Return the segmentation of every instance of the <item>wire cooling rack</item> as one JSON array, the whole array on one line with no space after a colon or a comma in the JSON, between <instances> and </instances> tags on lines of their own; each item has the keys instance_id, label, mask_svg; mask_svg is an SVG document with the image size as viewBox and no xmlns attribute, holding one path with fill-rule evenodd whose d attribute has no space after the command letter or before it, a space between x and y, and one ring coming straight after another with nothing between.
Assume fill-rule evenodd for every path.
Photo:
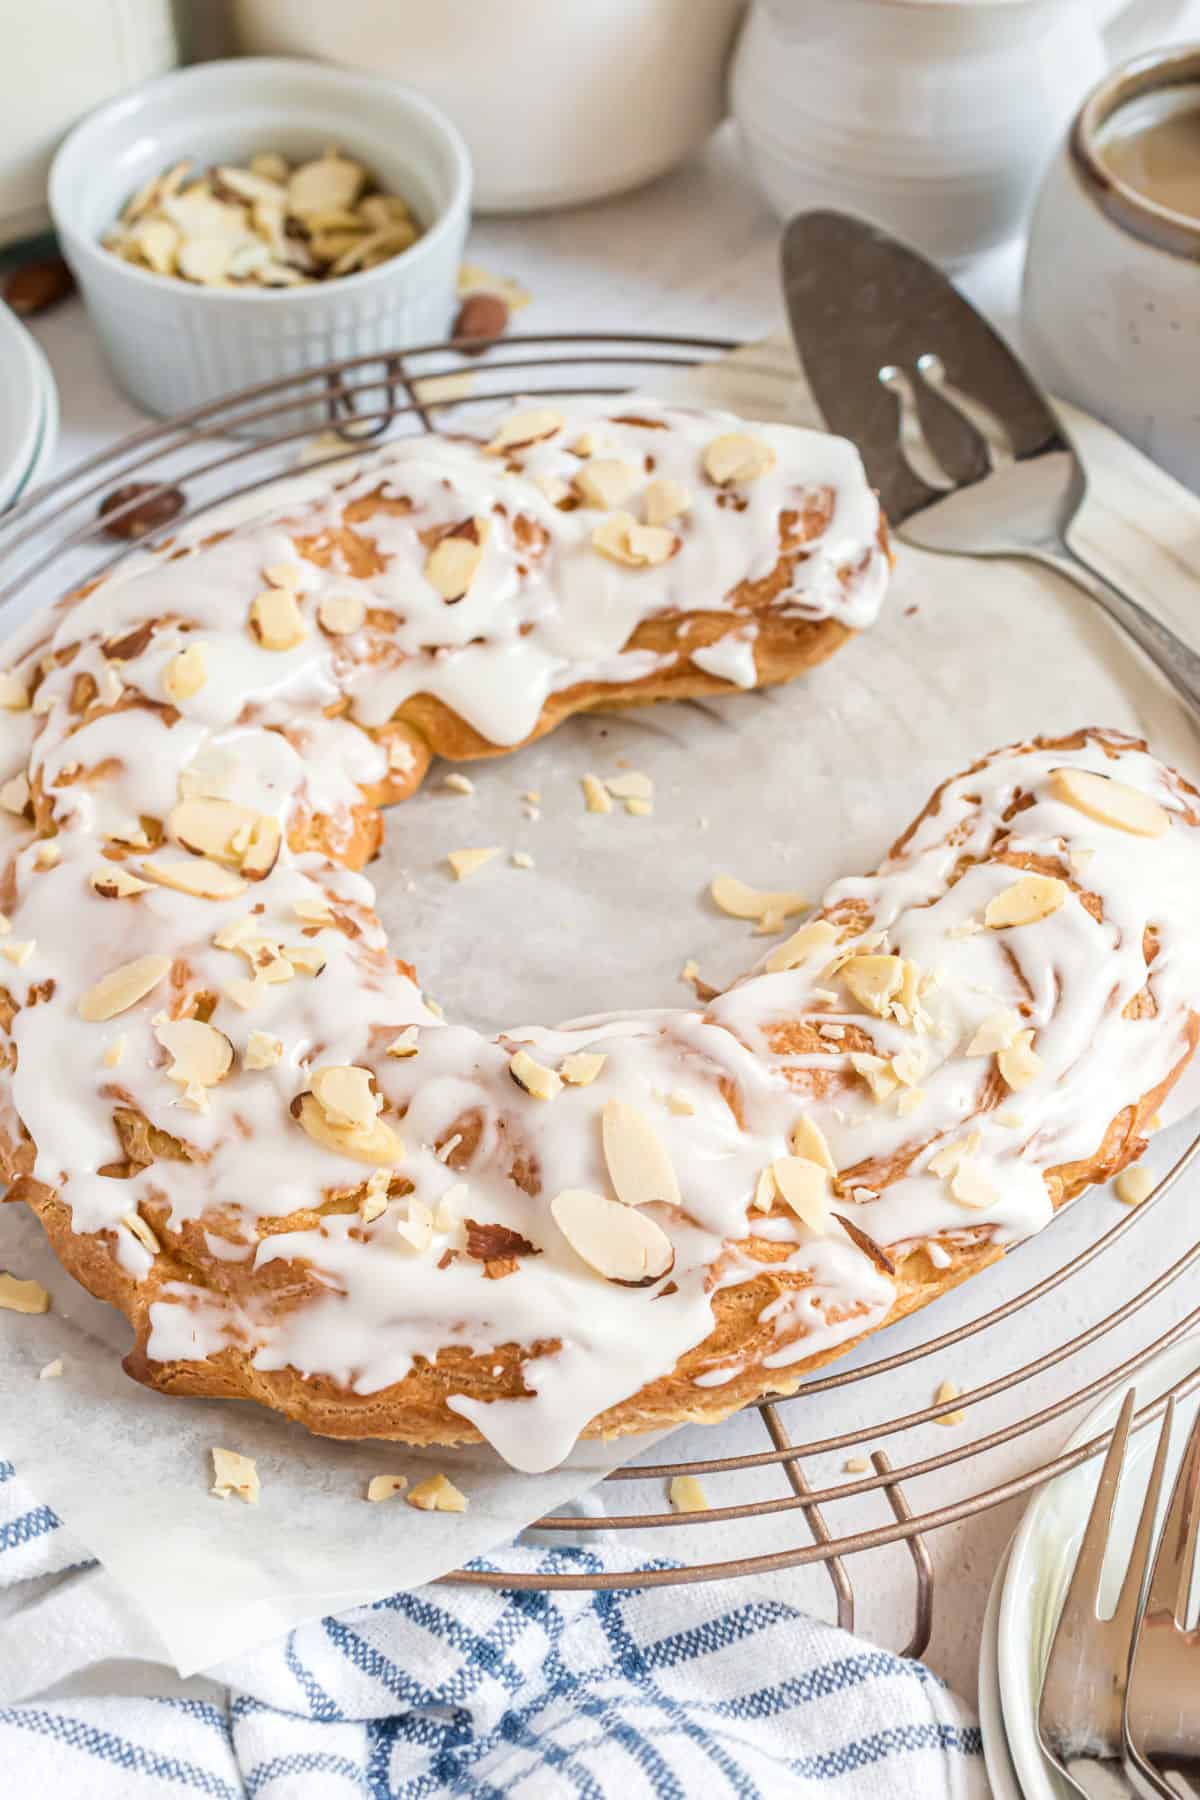
<instances>
[{"instance_id":1,"label":"wire cooling rack","mask_svg":"<svg viewBox=\"0 0 1200 1800\"><path fill-rule=\"evenodd\" d=\"M839 1625L852 1627L856 1602L847 1559L889 1544L906 1543L915 1572L913 1629L905 1653L919 1655L929 1640L934 1574L925 1535L1018 1496L1100 1452L1108 1434L1046 1458L1030 1442L1044 1428L1119 1385L1200 1324L1200 1304L1188 1310L1177 1287L1200 1261L1200 1243L1177 1207L1184 1248L1158 1253L1149 1276L1119 1303L1029 1361L1013 1355L1024 1328L1048 1306L1073 1321L1076 1297L1097 1266L1092 1296L1119 1290L1132 1258L1121 1251L1200 1154L1200 1135L1185 1148L1142 1205L1012 1296L951 1329L937 1331L937 1306L907 1324L905 1348L807 1379L792 1396L749 1408L737 1418L739 1447L755 1414L767 1441L759 1450L621 1467L605 1478L627 1511L541 1519L536 1528L547 1534L629 1533L628 1567L532 1574L500 1568L459 1570L447 1580L506 1588L611 1589L730 1579L823 1562L833 1585ZM139 541L149 546L215 505L261 490L294 469L316 431L331 463L351 458L384 436L453 425L479 407L528 395L616 394L653 383L659 370L693 368L739 347L719 338L585 333L510 336L467 358L449 342L420 346L386 359L359 357L256 386L138 431L29 494L0 520L0 603L13 617L38 611L130 552L105 530L171 487L185 491L185 510ZM813 1487L804 1465L862 1444L896 1439L954 1412L967 1414L1003 1397L1018 1416L934 1454L896 1462L880 1447L854 1479ZM893 1411L902 1371L971 1343L971 1367L999 1372L954 1398L903 1413ZM759 1482L764 1496L687 1513L661 1510L664 1482L686 1475ZM705 1561L687 1557L696 1527L745 1523L746 1554ZM880 1522L847 1530L831 1526L830 1513L864 1497L875 1505ZM1200 1385L1200 1366L1140 1408L1139 1424L1161 1418L1169 1393L1181 1399ZM804 1541L754 1550L754 1529L781 1516ZM839 1397L854 1400L854 1428L807 1438L813 1418L834 1419ZM652 1567L639 1566L634 1536L660 1533L665 1553ZM999 1451L1023 1456L1019 1471L993 1480L988 1461ZM144 490L98 520L99 502L131 482ZM1036 1408L1024 1396L1057 1371L1055 1396ZM1106 1341L1133 1331L1140 1341L1118 1358ZM1036 1242L1052 1251L1058 1220ZM729 1427L713 1427L707 1438L716 1447ZM961 1491L938 1501L954 1476ZM1174 1317L1154 1334L1166 1307Z\"/></svg>"}]
</instances>

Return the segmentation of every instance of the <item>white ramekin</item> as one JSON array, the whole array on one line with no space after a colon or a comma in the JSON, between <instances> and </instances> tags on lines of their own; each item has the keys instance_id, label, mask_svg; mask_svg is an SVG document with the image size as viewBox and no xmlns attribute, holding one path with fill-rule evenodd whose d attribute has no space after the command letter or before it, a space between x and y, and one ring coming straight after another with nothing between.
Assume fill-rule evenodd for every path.
<instances>
[{"instance_id":1,"label":"white ramekin","mask_svg":"<svg viewBox=\"0 0 1200 1800\"><path fill-rule=\"evenodd\" d=\"M50 168L49 199L55 227L117 381L136 402L162 416L186 410L237 389L336 359L395 350L446 336L454 314L457 271L469 218L472 168L456 128L430 102L392 82L298 59L249 58L197 65L146 84L95 110L68 135ZM276 290L207 289L141 270L105 250L100 242L132 191L185 156L200 168L274 149L295 160L333 145L365 163L386 189L403 195L424 227L422 237L405 253L368 271L306 287Z\"/></svg>"}]
</instances>

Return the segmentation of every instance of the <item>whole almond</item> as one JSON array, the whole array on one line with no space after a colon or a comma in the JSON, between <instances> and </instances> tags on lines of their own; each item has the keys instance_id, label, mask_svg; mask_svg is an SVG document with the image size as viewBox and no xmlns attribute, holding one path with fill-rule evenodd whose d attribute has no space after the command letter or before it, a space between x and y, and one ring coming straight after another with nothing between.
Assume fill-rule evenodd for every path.
<instances>
[{"instance_id":1,"label":"whole almond","mask_svg":"<svg viewBox=\"0 0 1200 1800\"><path fill-rule=\"evenodd\" d=\"M185 495L179 487L165 488L153 483L127 483L114 490L100 502L98 516L106 522L103 528L108 535L123 539L136 539L167 523L181 511L185 503ZM109 518L118 512L121 516Z\"/></svg>"},{"instance_id":2,"label":"whole almond","mask_svg":"<svg viewBox=\"0 0 1200 1800\"><path fill-rule=\"evenodd\" d=\"M13 311L20 316L29 316L41 313L67 297L74 291L75 283L69 267L62 258L54 257L27 264L10 274L4 284L4 298Z\"/></svg>"},{"instance_id":3,"label":"whole almond","mask_svg":"<svg viewBox=\"0 0 1200 1800\"><path fill-rule=\"evenodd\" d=\"M452 330L452 341L461 348L465 341L498 337L506 330L509 320L509 309L505 300L498 295L487 292L476 292L467 296L460 309ZM481 354L481 348L465 350L464 354Z\"/></svg>"}]
</instances>

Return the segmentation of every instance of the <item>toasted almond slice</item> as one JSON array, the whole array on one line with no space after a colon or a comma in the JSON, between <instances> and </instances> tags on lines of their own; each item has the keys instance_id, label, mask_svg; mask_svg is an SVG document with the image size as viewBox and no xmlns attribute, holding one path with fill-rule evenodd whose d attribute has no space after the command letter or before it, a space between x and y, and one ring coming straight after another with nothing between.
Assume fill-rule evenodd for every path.
<instances>
[{"instance_id":1,"label":"toasted almond slice","mask_svg":"<svg viewBox=\"0 0 1200 1800\"><path fill-rule=\"evenodd\" d=\"M46 1289L36 1280L22 1280L8 1273L0 1273L0 1309L31 1315L43 1314L49 1310L50 1296Z\"/></svg>"},{"instance_id":2,"label":"toasted almond slice","mask_svg":"<svg viewBox=\"0 0 1200 1800\"><path fill-rule=\"evenodd\" d=\"M532 409L513 414L499 426L489 443L484 448L484 453L495 455L526 447L554 436L564 425L563 415L551 409Z\"/></svg>"},{"instance_id":3,"label":"toasted almond slice","mask_svg":"<svg viewBox=\"0 0 1200 1800\"><path fill-rule=\"evenodd\" d=\"M1139 836L1157 837L1166 833L1170 825L1170 814L1149 795L1123 782L1086 770L1061 767L1051 771L1051 790L1055 797L1069 804L1096 821Z\"/></svg>"},{"instance_id":4,"label":"toasted almond slice","mask_svg":"<svg viewBox=\"0 0 1200 1800\"><path fill-rule=\"evenodd\" d=\"M320 157L301 163L290 172L287 187L287 210L301 220L311 215L352 208L367 181L367 171L361 164L336 152L327 152Z\"/></svg>"},{"instance_id":5,"label":"toasted almond slice","mask_svg":"<svg viewBox=\"0 0 1200 1800\"><path fill-rule=\"evenodd\" d=\"M468 1506L468 1498L443 1474L439 1473L415 1485L405 1496L407 1503L420 1510L456 1513L464 1513Z\"/></svg>"},{"instance_id":6,"label":"toasted almond slice","mask_svg":"<svg viewBox=\"0 0 1200 1800\"><path fill-rule=\"evenodd\" d=\"M582 1051L569 1054L562 1062L559 1071L563 1081L574 1086L588 1086L598 1077L606 1063L607 1055Z\"/></svg>"},{"instance_id":7,"label":"toasted almond slice","mask_svg":"<svg viewBox=\"0 0 1200 1800\"><path fill-rule=\"evenodd\" d=\"M457 603L465 597L482 562L489 521L485 515L466 521L465 525L439 539L427 556L424 569L425 577L446 603Z\"/></svg>"},{"instance_id":8,"label":"toasted almond slice","mask_svg":"<svg viewBox=\"0 0 1200 1800\"><path fill-rule=\"evenodd\" d=\"M248 843L241 849L241 869L244 876L253 881L264 879L274 867L282 847L282 830L278 820L271 815L258 815L250 829Z\"/></svg>"},{"instance_id":9,"label":"toasted almond slice","mask_svg":"<svg viewBox=\"0 0 1200 1800\"><path fill-rule=\"evenodd\" d=\"M315 977L323 972L328 959L327 952L315 943L306 941L281 947L287 960L296 971Z\"/></svg>"},{"instance_id":10,"label":"toasted almond slice","mask_svg":"<svg viewBox=\"0 0 1200 1800\"><path fill-rule=\"evenodd\" d=\"M121 1222L142 1247L153 1257L161 1252L161 1244L150 1226L135 1209L123 1215Z\"/></svg>"},{"instance_id":11,"label":"toasted almond slice","mask_svg":"<svg viewBox=\"0 0 1200 1800\"><path fill-rule=\"evenodd\" d=\"M408 1485L408 1478L399 1474L381 1474L371 1478L367 1486L366 1498L369 1502L376 1503L384 1502L404 1492Z\"/></svg>"},{"instance_id":12,"label":"toasted almond slice","mask_svg":"<svg viewBox=\"0 0 1200 1800\"><path fill-rule=\"evenodd\" d=\"M763 966L767 973L784 972L798 966L816 954L825 954L837 938L837 930L828 920L818 919L802 926L768 956Z\"/></svg>"},{"instance_id":13,"label":"toasted almond slice","mask_svg":"<svg viewBox=\"0 0 1200 1800\"><path fill-rule=\"evenodd\" d=\"M177 265L179 274L189 281L204 286L214 286L222 282L227 273L234 250L234 243L225 237L209 236L182 239L178 246Z\"/></svg>"},{"instance_id":14,"label":"toasted almond slice","mask_svg":"<svg viewBox=\"0 0 1200 1800\"><path fill-rule=\"evenodd\" d=\"M669 1154L648 1120L634 1108L615 1098L610 1098L605 1105L602 1117L602 1141L606 1165L615 1193L624 1204L635 1208L655 1201L680 1205L680 1192Z\"/></svg>"},{"instance_id":15,"label":"toasted almond slice","mask_svg":"<svg viewBox=\"0 0 1200 1800\"><path fill-rule=\"evenodd\" d=\"M170 862L143 864L143 871L156 884L199 898L216 901L231 899L246 891L247 883L236 871L201 857ZM139 883L139 888L144 888L147 883Z\"/></svg>"},{"instance_id":16,"label":"toasted almond slice","mask_svg":"<svg viewBox=\"0 0 1200 1800\"><path fill-rule=\"evenodd\" d=\"M332 923L334 915L329 901L324 895L312 898L303 898L292 903L292 911L295 916L306 924L320 926Z\"/></svg>"},{"instance_id":17,"label":"toasted almond slice","mask_svg":"<svg viewBox=\"0 0 1200 1800\"><path fill-rule=\"evenodd\" d=\"M510 1058L509 1071L516 1084L533 1097L543 1100L550 1100L559 1093L563 1085L560 1074L537 1061L524 1050L519 1050Z\"/></svg>"},{"instance_id":18,"label":"toasted almond slice","mask_svg":"<svg viewBox=\"0 0 1200 1800\"><path fill-rule=\"evenodd\" d=\"M769 472L775 464L775 452L765 441L746 433L732 432L718 436L706 447L703 458L705 473L714 484L721 487L744 483L761 477Z\"/></svg>"},{"instance_id":19,"label":"toasted almond slice","mask_svg":"<svg viewBox=\"0 0 1200 1800\"><path fill-rule=\"evenodd\" d=\"M898 1081L907 1087L914 1088L925 1074L928 1066L928 1059L925 1049L919 1044L914 1044L892 1057L890 1066Z\"/></svg>"},{"instance_id":20,"label":"toasted almond slice","mask_svg":"<svg viewBox=\"0 0 1200 1800\"><path fill-rule=\"evenodd\" d=\"M283 1048L281 1040L263 1031L255 1029L249 1033L243 1057L243 1068L252 1071L263 1070L277 1065L282 1058Z\"/></svg>"},{"instance_id":21,"label":"toasted almond slice","mask_svg":"<svg viewBox=\"0 0 1200 1800\"><path fill-rule=\"evenodd\" d=\"M470 796L475 793L475 784L465 775L458 771L452 771L444 777L443 786L449 791L466 796Z\"/></svg>"},{"instance_id":22,"label":"toasted almond slice","mask_svg":"<svg viewBox=\"0 0 1200 1800\"><path fill-rule=\"evenodd\" d=\"M38 1379L42 1381L61 1378L64 1372L63 1358L56 1358L42 1367L39 1372Z\"/></svg>"},{"instance_id":23,"label":"toasted almond slice","mask_svg":"<svg viewBox=\"0 0 1200 1800\"><path fill-rule=\"evenodd\" d=\"M669 1485L669 1498L672 1508L678 1513L693 1513L706 1511L709 1504L701 1483L694 1475L674 1476Z\"/></svg>"},{"instance_id":24,"label":"toasted almond slice","mask_svg":"<svg viewBox=\"0 0 1200 1800\"><path fill-rule=\"evenodd\" d=\"M417 1196L409 1197L407 1218L396 1220L396 1233L403 1239L419 1254L427 1250L432 1242L434 1227L434 1215L431 1207Z\"/></svg>"},{"instance_id":25,"label":"toasted almond slice","mask_svg":"<svg viewBox=\"0 0 1200 1800\"><path fill-rule=\"evenodd\" d=\"M0 709L9 711L20 712L28 710L31 704L26 684L16 675L8 671L0 673Z\"/></svg>"},{"instance_id":26,"label":"toasted almond slice","mask_svg":"<svg viewBox=\"0 0 1200 1800\"><path fill-rule=\"evenodd\" d=\"M366 618L366 604L358 594L336 593L324 596L317 605L317 617L320 627L329 635L340 636L353 634L362 628Z\"/></svg>"},{"instance_id":27,"label":"toasted almond slice","mask_svg":"<svg viewBox=\"0 0 1200 1800\"><path fill-rule=\"evenodd\" d=\"M850 1456L843 1463L844 1472L854 1474L865 1473L871 1466L867 1458L860 1456Z\"/></svg>"},{"instance_id":28,"label":"toasted almond slice","mask_svg":"<svg viewBox=\"0 0 1200 1800\"><path fill-rule=\"evenodd\" d=\"M368 1130L375 1122L383 1102L375 1090L372 1071L357 1065L326 1065L313 1070L310 1076L310 1086L329 1123L339 1129Z\"/></svg>"},{"instance_id":29,"label":"toasted almond slice","mask_svg":"<svg viewBox=\"0 0 1200 1800\"><path fill-rule=\"evenodd\" d=\"M0 946L0 955L15 966L22 967L31 959L36 949L36 940L10 940Z\"/></svg>"},{"instance_id":30,"label":"toasted almond slice","mask_svg":"<svg viewBox=\"0 0 1200 1800\"><path fill-rule=\"evenodd\" d=\"M820 1164L803 1157L793 1155L776 1159L772 1166L772 1172L779 1195L803 1223L817 1235L825 1235L830 1227L829 1196L829 1176Z\"/></svg>"},{"instance_id":31,"label":"toasted almond slice","mask_svg":"<svg viewBox=\"0 0 1200 1800\"><path fill-rule=\"evenodd\" d=\"M619 507L636 490L643 480L643 472L637 466L616 458L604 458L596 457L584 463L575 478L575 487L585 505L605 509Z\"/></svg>"},{"instance_id":32,"label":"toasted almond slice","mask_svg":"<svg viewBox=\"0 0 1200 1800\"><path fill-rule=\"evenodd\" d=\"M809 904L807 897L799 892L758 890L732 876L723 874L713 878L710 887L711 896L717 906L728 915L741 919L762 920L768 916L782 920L806 909ZM833 928L829 927L830 937L834 935Z\"/></svg>"},{"instance_id":33,"label":"toasted almond slice","mask_svg":"<svg viewBox=\"0 0 1200 1800\"><path fill-rule=\"evenodd\" d=\"M260 1496L260 1483L254 1459L224 1448L212 1447L211 1452L213 1464L214 1482L210 1491L215 1496L225 1498L234 1493L249 1504L257 1504Z\"/></svg>"},{"instance_id":34,"label":"toasted almond slice","mask_svg":"<svg viewBox=\"0 0 1200 1800\"><path fill-rule=\"evenodd\" d=\"M1042 1067L1042 1060L1032 1047L1034 1033L1030 1028L1017 1033L1010 1044L997 1053L996 1060L1000 1074L1011 1090L1018 1091L1026 1087L1036 1078Z\"/></svg>"},{"instance_id":35,"label":"toasted almond slice","mask_svg":"<svg viewBox=\"0 0 1200 1800\"><path fill-rule=\"evenodd\" d=\"M181 651L166 664L163 676L164 687L170 699L176 702L184 701L194 696L206 683L208 674L204 648L203 644L193 644Z\"/></svg>"},{"instance_id":36,"label":"toasted almond slice","mask_svg":"<svg viewBox=\"0 0 1200 1800\"><path fill-rule=\"evenodd\" d=\"M824 1169L832 1176L837 1175L837 1169L824 1134L819 1125L806 1115L801 1115L793 1126L790 1139L791 1150L795 1156L814 1162Z\"/></svg>"},{"instance_id":37,"label":"toasted almond slice","mask_svg":"<svg viewBox=\"0 0 1200 1800\"><path fill-rule=\"evenodd\" d=\"M570 1247L598 1274L621 1285L644 1286L663 1278L674 1265L674 1249L668 1236L652 1218L630 1207L585 1189L564 1189L551 1203L551 1214Z\"/></svg>"},{"instance_id":38,"label":"toasted almond slice","mask_svg":"<svg viewBox=\"0 0 1200 1800\"><path fill-rule=\"evenodd\" d=\"M1031 924L1051 915L1063 906L1070 894L1070 888L1059 878L1037 874L1028 874L992 898L984 910L984 924L994 930Z\"/></svg>"},{"instance_id":39,"label":"toasted almond slice","mask_svg":"<svg viewBox=\"0 0 1200 1800\"><path fill-rule=\"evenodd\" d=\"M148 890L151 884L136 877L121 865L105 863L93 870L89 878L92 889L103 898L112 899L131 897Z\"/></svg>"},{"instance_id":40,"label":"toasted almond slice","mask_svg":"<svg viewBox=\"0 0 1200 1800\"><path fill-rule=\"evenodd\" d=\"M123 1059L127 1043L125 1034L118 1034L108 1045L103 1054L102 1061L104 1067L111 1068L118 1067Z\"/></svg>"},{"instance_id":41,"label":"toasted almond slice","mask_svg":"<svg viewBox=\"0 0 1200 1800\"><path fill-rule=\"evenodd\" d=\"M171 966L169 958L161 955L147 955L115 968L80 998L78 1009L80 1017L89 1022L103 1022L127 1010L147 995L167 974Z\"/></svg>"},{"instance_id":42,"label":"toasted almond slice","mask_svg":"<svg viewBox=\"0 0 1200 1800\"><path fill-rule=\"evenodd\" d=\"M62 851L60 846L54 839L44 839L37 844L34 851L34 860L37 867L41 869L50 869L58 866L62 859Z\"/></svg>"},{"instance_id":43,"label":"toasted almond slice","mask_svg":"<svg viewBox=\"0 0 1200 1800\"><path fill-rule=\"evenodd\" d=\"M242 857L234 845L240 833L252 831L261 816L250 809L219 798L189 798L180 801L171 810L165 822L167 835L195 855L212 857L221 862L238 865Z\"/></svg>"},{"instance_id":44,"label":"toasted almond slice","mask_svg":"<svg viewBox=\"0 0 1200 1800\"><path fill-rule=\"evenodd\" d=\"M673 532L662 527L640 525L629 512L617 510L610 513L592 529L591 540L593 547L611 560L631 568L657 567L666 563L676 551L680 541Z\"/></svg>"},{"instance_id":45,"label":"toasted almond slice","mask_svg":"<svg viewBox=\"0 0 1200 1800\"><path fill-rule=\"evenodd\" d=\"M265 650L284 653L295 648L307 637L307 628L295 593L289 588L274 587L263 590L252 602L249 613L250 631Z\"/></svg>"},{"instance_id":46,"label":"toasted almond slice","mask_svg":"<svg viewBox=\"0 0 1200 1800\"><path fill-rule=\"evenodd\" d=\"M172 1065L168 1072L170 1078L184 1085L196 1084L203 1087L216 1085L228 1074L233 1062L233 1046L228 1037L211 1024L192 1018L162 1020L155 1028L155 1037L173 1058Z\"/></svg>"},{"instance_id":47,"label":"toasted almond slice","mask_svg":"<svg viewBox=\"0 0 1200 1800\"><path fill-rule=\"evenodd\" d=\"M979 1148L982 1140L979 1131L973 1131L966 1136L945 1145L930 1158L928 1168L931 1173L942 1178L947 1178L953 1175L962 1161L974 1155Z\"/></svg>"},{"instance_id":48,"label":"toasted almond slice","mask_svg":"<svg viewBox=\"0 0 1200 1800\"><path fill-rule=\"evenodd\" d=\"M949 1380L944 1380L939 1384L934 1397L936 1404L943 1404L960 1396L961 1390L957 1384ZM966 1422L967 1414L961 1408L937 1417L934 1423L944 1426L957 1426Z\"/></svg>"},{"instance_id":49,"label":"toasted almond slice","mask_svg":"<svg viewBox=\"0 0 1200 1800\"><path fill-rule=\"evenodd\" d=\"M643 520L647 526L665 526L689 511L692 503L688 489L680 482L671 478L660 478L651 482L645 490L643 497Z\"/></svg>"},{"instance_id":50,"label":"toasted almond slice","mask_svg":"<svg viewBox=\"0 0 1200 1800\"><path fill-rule=\"evenodd\" d=\"M389 1204L391 1175L388 1170L378 1169L368 1178L363 1197L359 1204L359 1216L363 1223L370 1223L384 1214Z\"/></svg>"},{"instance_id":51,"label":"toasted almond slice","mask_svg":"<svg viewBox=\"0 0 1200 1800\"><path fill-rule=\"evenodd\" d=\"M1156 1184L1156 1179L1148 1168L1140 1164L1134 1164L1123 1170L1116 1178L1115 1187L1116 1197L1123 1203L1132 1207L1140 1204L1149 1196Z\"/></svg>"},{"instance_id":52,"label":"toasted almond slice","mask_svg":"<svg viewBox=\"0 0 1200 1800\"><path fill-rule=\"evenodd\" d=\"M880 1104L890 1098L901 1083L888 1060L876 1054L863 1052L849 1052L849 1061L856 1073L860 1075L867 1085L875 1102Z\"/></svg>"},{"instance_id":53,"label":"toasted almond slice","mask_svg":"<svg viewBox=\"0 0 1200 1800\"><path fill-rule=\"evenodd\" d=\"M534 485L539 489L550 504L556 506L570 495L571 490L568 483L559 476L545 473L533 476Z\"/></svg>"},{"instance_id":54,"label":"toasted almond slice","mask_svg":"<svg viewBox=\"0 0 1200 1800\"><path fill-rule=\"evenodd\" d=\"M448 854L447 859L457 880L464 880L501 853L501 846L493 846L452 851Z\"/></svg>"},{"instance_id":55,"label":"toasted almond slice","mask_svg":"<svg viewBox=\"0 0 1200 1800\"><path fill-rule=\"evenodd\" d=\"M306 1092L292 1103L293 1114L309 1136L328 1149L352 1159L377 1166L389 1167L398 1165L404 1158L404 1146L397 1134L383 1121L377 1118L369 1128L356 1130L341 1128L331 1125L315 1095Z\"/></svg>"},{"instance_id":56,"label":"toasted almond slice","mask_svg":"<svg viewBox=\"0 0 1200 1800\"><path fill-rule=\"evenodd\" d=\"M416 1026L408 1026L386 1048L385 1054L392 1058L403 1059L417 1055L419 1051L418 1032Z\"/></svg>"},{"instance_id":57,"label":"toasted almond slice","mask_svg":"<svg viewBox=\"0 0 1200 1800\"><path fill-rule=\"evenodd\" d=\"M652 800L654 792L654 784L652 778L640 771L633 770L605 779L604 784L611 796L627 801L631 799Z\"/></svg>"},{"instance_id":58,"label":"toasted almond slice","mask_svg":"<svg viewBox=\"0 0 1200 1800\"><path fill-rule=\"evenodd\" d=\"M967 1046L964 1054L969 1057L986 1056L1004 1049L1013 1042L1021 1028L1021 1018L1015 1011L1006 1008L989 1015L976 1030Z\"/></svg>"},{"instance_id":59,"label":"toasted almond slice","mask_svg":"<svg viewBox=\"0 0 1200 1800\"><path fill-rule=\"evenodd\" d=\"M856 955L843 964L839 972L842 979L856 1000L873 1014L886 1018L890 1003L900 992L904 976L902 959L894 955Z\"/></svg>"},{"instance_id":60,"label":"toasted almond slice","mask_svg":"<svg viewBox=\"0 0 1200 1800\"><path fill-rule=\"evenodd\" d=\"M611 798L605 785L594 774L586 774L581 779L587 810L594 813L611 813L613 809Z\"/></svg>"},{"instance_id":61,"label":"toasted almond slice","mask_svg":"<svg viewBox=\"0 0 1200 1800\"><path fill-rule=\"evenodd\" d=\"M19 772L0 785L0 806L6 811L17 816L24 815L29 804L31 796L30 786L25 772Z\"/></svg>"},{"instance_id":62,"label":"toasted almond slice","mask_svg":"<svg viewBox=\"0 0 1200 1800\"><path fill-rule=\"evenodd\" d=\"M776 1200L777 1192L773 1170L768 1166L759 1172L751 1202L751 1209L770 1213Z\"/></svg>"},{"instance_id":63,"label":"toasted almond slice","mask_svg":"<svg viewBox=\"0 0 1200 1800\"><path fill-rule=\"evenodd\" d=\"M983 1209L995 1204L999 1197L997 1190L983 1175L974 1161L965 1156L958 1164L950 1180L951 1193L958 1202L974 1209Z\"/></svg>"}]
</instances>

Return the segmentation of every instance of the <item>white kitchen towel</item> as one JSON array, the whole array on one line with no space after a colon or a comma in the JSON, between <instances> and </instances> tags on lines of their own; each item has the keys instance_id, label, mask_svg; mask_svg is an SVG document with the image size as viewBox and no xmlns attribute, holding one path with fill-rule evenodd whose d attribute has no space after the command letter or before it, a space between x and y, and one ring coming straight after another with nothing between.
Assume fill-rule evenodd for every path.
<instances>
[{"instance_id":1,"label":"white kitchen towel","mask_svg":"<svg viewBox=\"0 0 1200 1800\"><path fill-rule=\"evenodd\" d=\"M0 1462L0 1792L6 1800L164 1800L200 1795L219 1800L422 1800L426 1796L686 1800L818 1795L840 1800L982 1800L988 1793L979 1731L966 1708L923 1664L898 1657L809 1618L782 1599L748 1598L735 1583L599 1593L550 1593L431 1586L304 1627L205 1676L182 1681L163 1663L147 1627L6 1462ZM505 1568L599 1569L604 1552L527 1548L506 1552Z\"/></svg>"}]
</instances>

